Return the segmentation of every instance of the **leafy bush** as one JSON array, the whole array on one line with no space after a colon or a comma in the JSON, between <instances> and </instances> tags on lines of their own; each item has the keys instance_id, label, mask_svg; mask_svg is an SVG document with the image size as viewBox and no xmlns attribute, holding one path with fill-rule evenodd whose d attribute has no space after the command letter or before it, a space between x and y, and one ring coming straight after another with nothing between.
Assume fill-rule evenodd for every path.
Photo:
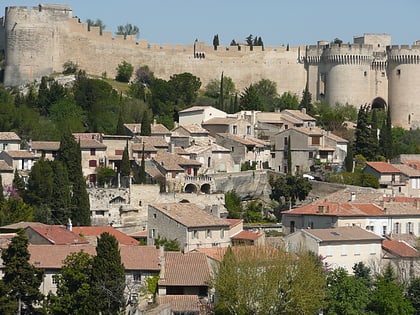
<instances>
[{"instance_id":1,"label":"leafy bush","mask_svg":"<svg viewBox=\"0 0 420 315\"><path fill-rule=\"evenodd\" d=\"M117 70L116 68L117 72L116 81L123 82L129 82L134 70L133 66L129 63L125 61L122 62L122 63L118 65Z\"/></svg>"}]
</instances>

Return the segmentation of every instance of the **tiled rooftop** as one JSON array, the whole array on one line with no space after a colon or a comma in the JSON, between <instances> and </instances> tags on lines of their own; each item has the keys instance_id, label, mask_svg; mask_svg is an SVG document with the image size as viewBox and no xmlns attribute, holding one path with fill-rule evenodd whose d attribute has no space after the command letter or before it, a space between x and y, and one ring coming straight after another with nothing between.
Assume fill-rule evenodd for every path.
<instances>
[{"instance_id":1,"label":"tiled rooftop","mask_svg":"<svg viewBox=\"0 0 420 315\"><path fill-rule=\"evenodd\" d=\"M391 164L386 162L367 162L366 165L372 168L378 172L381 173L400 173L400 170Z\"/></svg>"},{"instance_id":2,"label":"tiled rooftop","mask_svg":"<svg viewBox=\"0 0 420 315\"><path fill-rule=\"evenodd\" d=\"M407 258L411 257L418 258L420 259L420 252L406 243L402 241L394 240L383 240L382 245L383 249L392 254L403 258Z\"/></svg>"},{"instance_id":3,"label":"tiled rooftop","mask_svg":"<svg viewBox=\"0 0 420 315\"><path fill-rule=\"evenodd\" d=\"M65 226L59 225L33 225L28 227L25 229L33 230L42 237L52 244L56 245L77 244L88 244L89 242L80 236L76 232L68 230Z\"/></svg>"},{"instance_id":4,"label":"tiled rooftop","mask_svg":"<svg viewBox=\"0 0 420 315\"><path fill-rule=\"evenodd\" d=\"M137 240L118 230L113 227L109 226L78 226L73 228L73 232L84 237L90 239L88 238L94 237L95 239L103 233L108 233L116 238L119 244L124 245L139 245Z\"/></svg>"},{"instance_id":5,"label":"tiled rooftop","mask_svg":"<svg viewBox=\"0 0 420 315\"><path fill-rule=\"evenodd\" d=\"M368 240L373 241L381 241L383 238L371 232L365 230L359 227L355 226L347 227L341 227L326 229L308 229L300 230L304 233L312 236L322 241L327 242L331 242L352 241L364 241Z\"/></svg>"}]
</instances>

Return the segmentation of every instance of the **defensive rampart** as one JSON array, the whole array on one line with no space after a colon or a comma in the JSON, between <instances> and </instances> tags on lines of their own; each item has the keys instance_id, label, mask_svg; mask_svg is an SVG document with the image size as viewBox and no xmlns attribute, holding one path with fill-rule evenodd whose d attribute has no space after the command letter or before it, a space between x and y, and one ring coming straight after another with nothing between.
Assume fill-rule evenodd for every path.
<instances>
[{"instance_id":1,"label":"defensive rampart","mask_svg":"<svg viewBox=\"0 0 420 315\"><path fill-rule=\"evenodd\" d=\"M203 42L193 41L187 45L169 45L151 44L144 40L137 41L134 36L113 36L111 32L101 32L98 27L90 27L74 16L71 8L65 5L40 5L36 7L6 7L5 17L0 20L0 48L6 52L4 82L6 86L20 85L63 70L63 64L68 61L74 62L82 69L93 75L115 77L117 65L126 60L136 68L147 65L157 77L167 80L174 74L188 72L200 78L203 87L211 80L220 78L221 74L231 77L238 91L262 79L268 79L276 82L278 93L290 92L300 97L307 83L313 101L324 101L330 104L350 104L358 107L363 104L385 107L390 106L393 124L408 128L417 128L420 124L420 70L420 46L390 46L390 36L386 34L368 34L354 38L355 44L332 44L326 41L320 41L317 45L293 47L278 47L220 46L215 49Z\"/></svg>"}]
</instances>

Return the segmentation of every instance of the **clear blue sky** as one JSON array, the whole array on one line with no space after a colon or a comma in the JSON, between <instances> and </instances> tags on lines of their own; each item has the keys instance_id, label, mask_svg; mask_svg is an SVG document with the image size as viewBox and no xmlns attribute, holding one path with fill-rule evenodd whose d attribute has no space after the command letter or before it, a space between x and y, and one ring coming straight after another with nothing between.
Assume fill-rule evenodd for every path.
<instances>
[{"instance_id":1,"label":"clear blue sky","mask_svg":"<svg viewBox=\"0 0 420 315\"><path fill-rule=\"evenodd\" d=\"M353 42L353 37L369 33L384 33L392 35L392 44L412 44L416 40L420 40L420 0L317 0L208 0L118 0L56 0L48 3L63 3L72 6L74 16L78 16L82 21L101 19L109 30L115 32L118 26L130 23L140 28L140 39L146 39L149 43L168 44L192 44L196 38L211 45L214 35L218 33L221 45L229 45L232 39L243 41L250 34L261 37L266 46L277 46L290 44L291 46L313 44L322 39L331 41L339 37L344 43ZM3 7L24 5L35 6L48 1L14 0L2 0Z\"/></svg>"}]
</instances>

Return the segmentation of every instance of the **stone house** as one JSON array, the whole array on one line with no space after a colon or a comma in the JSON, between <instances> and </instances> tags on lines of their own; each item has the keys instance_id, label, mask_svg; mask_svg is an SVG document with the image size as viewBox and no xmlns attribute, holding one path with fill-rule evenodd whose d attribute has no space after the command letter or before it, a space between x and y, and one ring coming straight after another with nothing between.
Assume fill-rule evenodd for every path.
<instances>
[{"instance_id":1,"label":"stone house","mask_svg":"<svg viewBox=\"0 0 420 315\"><path fill-rule=\"evenodd\" d=\"M0 160L0 172L2 179L2 184L11 186L13 182L14 176L14 170L12 166L11 166L3 160Z\"/></svg>"},{"instance_id":2,"label":"stone house","mask_svg":"<svg viewBox=\"0 0 420 315\"><path fill-rule=\"evenodd\" d=\"M206 143L206 145L209 141L209 132L200 125L196 124L191 124L189 125L180 125L172 130L171 142L172 144L172 137L179 137L178 141L179 143L182 138L188 137L188 145L185 146L175 143L175 146L185 148L189 146L193 143Z\"/></svg>"},{"instance_id":3,"label":"stone house","mask_svg":"<svg viewBox=\"0 0 420 315\"><path fill-rule=\"evenodd\" d=\"M0 132L0 152L3 151L9 151L7 150L17 151L21 149L21 138L14 132Z\"/></svg>"},{"instance_id":4,"label":"stone house","mask_svg":"<svg viewBox=\"0 0 420 315\"><path fill-rule=\"evenodd\" d=\"M400 179L401 183L404 183L404 186L399 186L397 191L394 190L393 193L395 195L402 195L410 197L420 197L420 170L412 167L406 164L391 164L401 172L401 176Z\"/></svg>"},{"instance_id":5,"label":"stone house","mask_svg":"<svg viewBox=\"0 0 420 315\"><path fill-rule=\"evenodd\" d=\"M130 141L131 137L122 135L101 135L102 139L101 143L106 146L107 166L113 169L119 170L122 158L123 153L126 146L128 145L129 157L132 161L132 154L131 146L132 142Z\"/></svg>"},{"instance_id":6,"label":"stone house","mask_svg":"<svg viewBox=\"0 0 420 315\"><path fill-rule=\"evenodd\" d=\"M398 202L394 199L387 201L382 201L382 206L372 203L340 202L332 202L326 201L316 202L300 207L283 212L282 217L283 232L287 234L293 233L298 229L304 229L308 228L315 229L333 228L337 227L354 226L360 227L372 232L380 236L389 236L405 234L414 235L420 235L420 219L419 202L413 201L412 203L404 202Z\"/></svg>"},{"instance_id":7,"label":"stone house","mask_svg":"<svg viewBox=\"0 0 420 315\"><path fill-rule=\"evenodd\" d=\"M88 244L89 242L77 233L72 231L71 225L63 226L65 225L53 225L38 224L34 225L30 225L25 228L25 233L28 238L29 243L35 245L69 245Z\"/></svg>"},{"instance_id":8,"label":"stone house","mask_svg":"<svg viewBox=\"0 0 420 315\"><path fill-rule=\"evenodd\" d=\"M126 298L132 300L137 300L140 288L145 285L145 279L148 277L159 275L160 269L160 265L159 250L152 246L120 245L119 248L122 262L125 268L126 286ZM40 287L41 293L46 295L51 292L55 293L57 288L57 284L53 276L57 274L61 269L65 258L70 254L82 251L92 256L96 256L96 246L91 244L75 245L31 245L28 246L30 254L30 263L36 267L44 270L45 274L43 281Z\"/></svg>"},{"instance_id":9,"label":"stone house","mask_svg":"<svg viewBox=\"0 0 420 315\"><path fill-rule=\"evenodd\" d=\"M391 164L386 162L367 162L365 167L362 169L363 173L374 175L378 179L380 187L384 189L389 193L392 194L393 191L399 191L401 186L406 185L402 180L401 172L398 168Z\"/></svg>"},{"instance_id":10,"label":"stone house","mask_svg":"<svg viewBox=\"0 0 420 315\"><path fill-rule=\"evenodd\" d=\"M53 160L57 157L60 146L60 142L58 141L32 141L30 144L30 149L34 154L40 158L43 157L49 160Z\"/></svg>"},{"instance_id":11,"label":"stone house","mask_svg":"<svg viewBox=\"0 0 420 315\"><path fill-rule=\"evenodd\" d=\"M200 162L201 166L198 172L200 174L211 174L221 172L232 172L234 168L234 162L232 158L230 150L219 145L215 143L210 143L206 145L193 145L185 149L189 154L191 159Z\"/></svg>"},{"instance_id":12,"label":"stone house","mask_svg":"<svg viewBox=\"0 0 420 315\"><path fill-rule=\"evenodd\" d=\"M389 262L396 272L399 280L403 283L409 283L409 281L415 278L420 276L420 252L418 251L407 243L403 241L385 239L382 243L383 255L382 260L382 264L384 268Z\"/></svg>"},{"instance_id":13,"label":"stone house","mask_svg":"<svg viewBox=\"0 0 420 315\"><path fill-rule=\"evenodd\" d=\"M226 133L241 136L254 136L254 127L249 121L242 118L230 117L224 118L213 118L203 122L202 127L208 130L209 134L214 137L219 133Z\"/></svg>"},{"instance_id":14,"label":"stone house","mask_svg":"<svg viewBox=\"0 0 420 315\"><path fill-rule=\"evenodd\" d=\"M256 169L268 168L271 162L270 147L269 143L252 137L246 137L224 133L222 134L216 134L216 143L230 150L234 163L234 172L239 172L241 169L241 165L246 162L252 164L256 163Z\"/></svg>"},{"instance_id":15,"label":"stone house","mask_svg":"<svg viewBox=\"0 0 420 315\"><path fill-rule=\"evenodd\" d=\"M88 182L92 184L92 185L96 184L96 171L97 167L109 167L109 159L107 155L107 146L95 139L83 139L83 138L79 140L81 150L81 154L82 170L84 176L88 178Z\"/></svg>"},{"instance_id":16,"label":"stone house","mask_svg":"<svg viewBox=\"0 0 420 315\"><path fill-rule=\"evenodd\" d=\"M206 212L196 205L189 203L166 203L164 204L150 204L148 211L148 223L147 227L149 232L147 241L148 245L154 245L156 238L165 238L169 240L177 240L183 252L189 252L197 248L225 247L230 245L229 230L229 222Z\"/></svg>"},{"instance_id":17,"label":"stone house","mask_svg":"<svg viewBox=\"0 0 420 315\"><path fill-rule=\"evenodd\" d=\"M283 130L274 136L273 149L273 169L279 172L287 173L287 158L289 147L290 146L292 161L292 174L311 172L311 167L315 164L315 160L319 160L320 162L329 164L333 166L341 167L347 153L347 141L337 136L323 130L317 127L293 127ZM290 144L288 143L290 137Z\"/></svg>"},{"instance_id":18,"label":"stone house","mask_svg":"<svg viewBox=\"0 0 420 315\"><path fill-rule=\"evenodd\" d=\"M346 269L349 274L353 274L353 266L357 263L362 262L369 266L380 266L382 255L382 237L356 226L351 226L347 227L343 227L320 229L302 229L285 237L286 247L290 252L297 252L300 250L308 250L323 258L323 261L326 266L333 269L340 267Z\"/></svg>"},{"instance_id":19,"label":"stone house","mask_svg":"<svg viewBox=\"0 0 420 315\"><path fill-rule=\"evenodd\" d=\"M155 119L154 121L151 125L151 136L165 139L166 142L169 142L171 133L163 124L157 123ZM127 123L123 125L127 136L128 135L132 137L132 138L137 137L141 137L141 123Z\"/></svg>"},{"instance_id":20,"label":"stone house","mask_svg":"<svg viewBox=\"0 0 420 315\"><path fill-rule=\"evenodd\" d=\"M24 150L9 150L0 152L0 160L2 160L10 167L14 170L18 170L21 176L26 180L33 165L38 159L32 152Z\"/></svg>"},{"instance_id":21,"label":"stone house","mask_svg":"<svg viewBox=\"0 0 420 315\"><path fill-rule=\"evenodd\" d=\"M224 118L228 115L224 112L211 106L194 106L183 110L178 113L179 117L179 125L182 126L194 124L202 125L200 124L212 118Z\"/></svg>"},{"instance_id":22,"label":"stone house","mask_svg":"<svg viewBox=\"0 0 420 315\"><path fill-rule=\"evenodd\" d=\"M242 246L246 245L251 246L262 246L266 245L265 242L265 235L264 231L251 231L245 230L247 231L242 231L236 234L231 237L232 246Z\"/></svg>"}]
</instances>

